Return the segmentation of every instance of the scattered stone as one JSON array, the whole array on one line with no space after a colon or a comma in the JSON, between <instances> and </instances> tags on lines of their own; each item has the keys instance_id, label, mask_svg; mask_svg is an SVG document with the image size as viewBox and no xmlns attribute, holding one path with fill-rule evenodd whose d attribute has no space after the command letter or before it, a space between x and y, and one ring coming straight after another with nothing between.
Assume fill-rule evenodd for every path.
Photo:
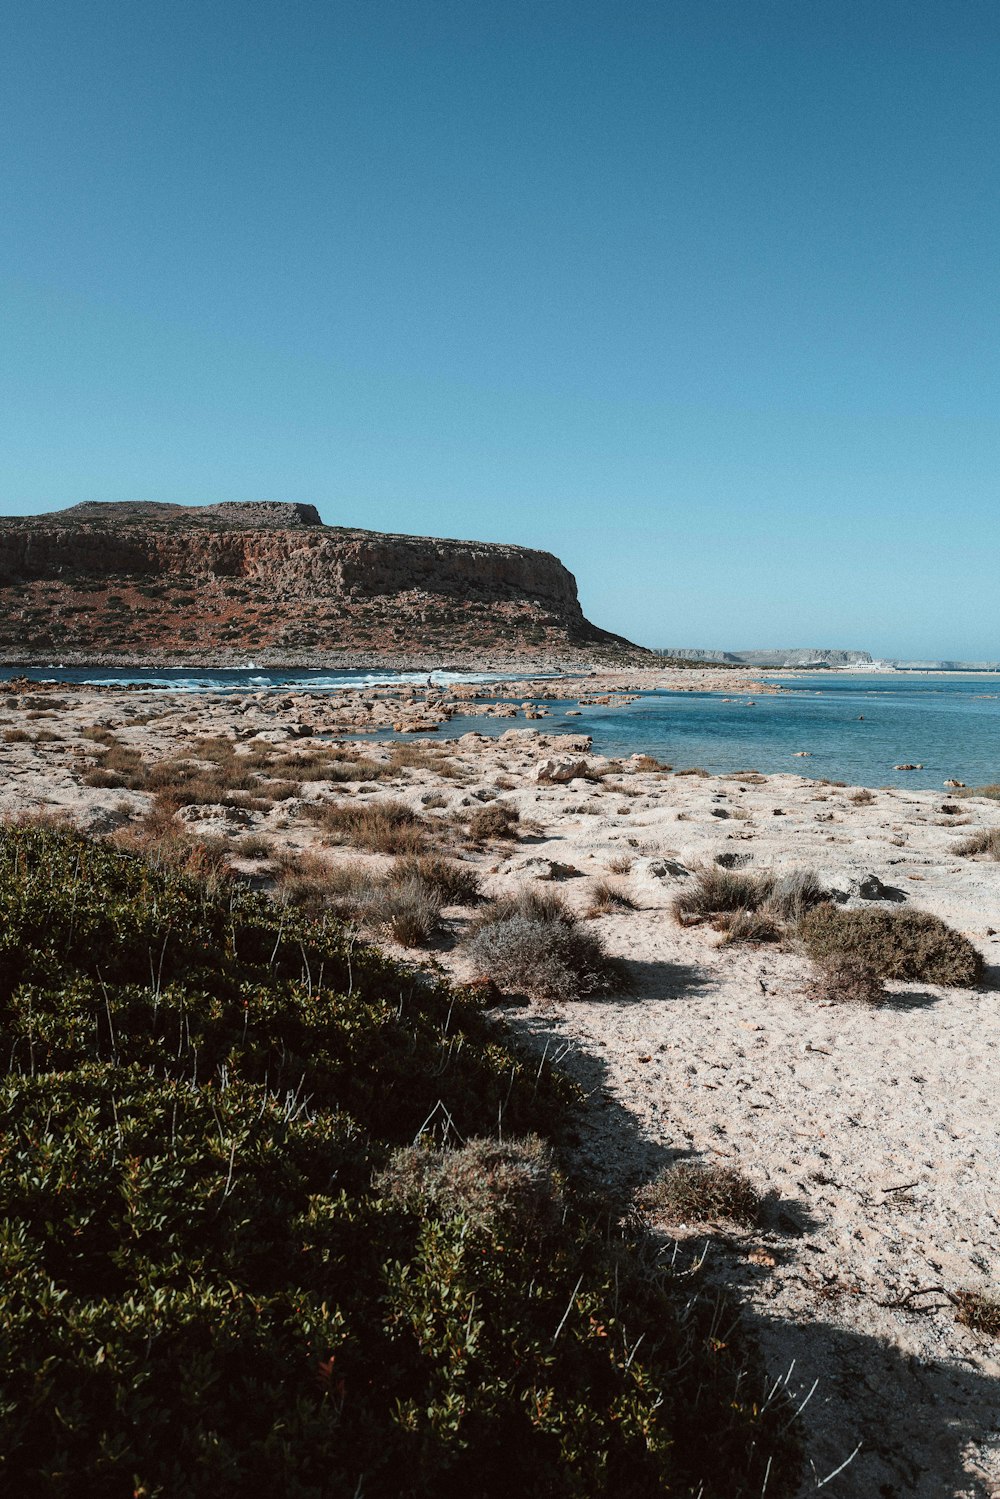
<instances>
[{"instance_id":1,"label":"scattered stone","mask_svg":"<svg viewBox=\"0 0 1000 1499\"><path fill-rule=\"evenodd\" d=\"M518 873L540 880L553 881L569 878L579 877L581 873L576 867L540 856L536 856L526 860L516 867Z\"/></svg>"},{"instance_id":2,"label":"scattered stone","mask_svg":"<svg viewBox=\"0 0 1000 1499\"><path fill-rule=\"evenodd\" d=\"M660 857L644 857L636 860L632 871L637 877L648 876L655 879L680 878L689 878L691 871L676 859Z\"/></svg>"}]
</instances>

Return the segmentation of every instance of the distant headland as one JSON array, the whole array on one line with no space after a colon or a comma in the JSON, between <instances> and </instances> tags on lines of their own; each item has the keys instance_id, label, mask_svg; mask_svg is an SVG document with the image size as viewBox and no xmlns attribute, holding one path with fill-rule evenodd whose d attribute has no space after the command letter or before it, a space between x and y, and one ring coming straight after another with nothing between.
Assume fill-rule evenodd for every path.
<instances>
[{"instance_id":1,"label":"distant headland","mask_svg":"<svg viewBox=\"0 0 1000 1499\"><path fill-rule=\"evenodd\" d=\"M876 657L866 650L799 648L781 649L723 650L667 647L657 650L659 657L735 666L743 665L759 669L846 669L880 671L890 670L924 672L937 671L960 672L1000 672L1000 661L916 660Z\"/></svg>"}]
</instances>

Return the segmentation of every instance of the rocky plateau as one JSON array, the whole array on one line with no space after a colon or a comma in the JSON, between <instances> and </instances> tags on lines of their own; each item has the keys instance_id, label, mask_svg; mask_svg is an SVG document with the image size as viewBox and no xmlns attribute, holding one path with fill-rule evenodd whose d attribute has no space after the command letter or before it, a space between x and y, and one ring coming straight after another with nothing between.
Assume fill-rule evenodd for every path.
<instances>
[{"instance_id":1,"label":"rocky plateau","mask_svg":"<svg viewBox=\"0 0 1000 1499\"><path fill-rule=\"evenodd\" d=\"M44 515L0 519L0 661L26 663L45 657L65 663L245 665L408 665L418 668L514 664L647 664L653 654L588 622L581 609L574 577L554 555L520 546L389 534L324 524L311 504L229 503L196 507L139 502L83 504Z\"/></svg>"}]
</instances>

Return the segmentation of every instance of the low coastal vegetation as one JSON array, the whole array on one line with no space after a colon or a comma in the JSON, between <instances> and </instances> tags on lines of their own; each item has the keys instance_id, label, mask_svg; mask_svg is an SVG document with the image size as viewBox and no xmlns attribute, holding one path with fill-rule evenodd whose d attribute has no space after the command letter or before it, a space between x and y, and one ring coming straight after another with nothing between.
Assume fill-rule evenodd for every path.
<instances>
[{"instance_id":1,"label":"low coastal vegetation","mask_svg":"<svg viewBox=\"0 0 1000 1499\"><path fill-rule=\"evenodd\" d=\"M701 867L673 900L674 918L684 926L710 922L727 943L781 941L796 944L818 967L814 990L829 999L876 1003L883 997L884 980L906 980L961 987L974 987L982 979L983 959L975 945L932 913L909 909L871 907L852 909L839 908L811 870L795 870L781 876L767 870L750 873L709 865Z\"/></svg>"},{"instance_id":2,"label":"low coastal vegetation","mask_svg":"<svg viewBox=\"0 0 1000 1499\"><path fill-rule=\"evenodd\" d=\"M954 790L954 796L965 798L972 798L977 797L1000 801L1000 783L991 783L978 787L959 787Z\"/></svg>"},{"instance_id":3,"label":"low coastal vegetation","mask_svg":"<svg viewBox=\"0 0 1000 1499\"><path fill-rule=\"evenodd\" d=\"M477 844L496 839L515 839L518 835L516 829L520 819L518 809L509 803L498 801L486 805L475 811L468 820L468 837L472 843Z\"/></svg>"},{"instance_id":4,"label":"low coastal vegetation","mask_svg":"<svg viewBox=\"0 0 1000 1499\"><path fill-rule=\"evenodd\" d=\"M769 871L749 873L727 869L717 865L702 865L675 898L672 907L675 918L684 926L708 922L724 933L728 941L778 940L792 930L810 908L829 898L813 871L797 869L781 876Z\"/></svg>"},{"instance_id":5,"label":"low coastal vegetation","mask_svg":"<svg viewBox=\"0 0 1000 1499\"><path fill-rule=\"evenodd\" d=\"M789 1495L797 1485L796 1428L784 1396L763 1379L736 1327L720 1338L717 1297L700 1292L696 1271L656 1260L650 1243L576 1188L559 1163L577 1097L569 1082L520 1054L471 997L400 968L336 921L316 920L231 883L211 885L64 830L8 826L0 830L0 979L5 1137L0 1176L6 1211L0 1315L0 1461L5 1491L27 1495L139 1495L161 1499L268 1491L308 1499L534 1494L737 1499ZM597 957L576 924L549 899L512 907L505 920L539 925L588 972Z\"/></svg>"},{"instance_id":6,"label":"low coastal vegetation","mask_svg":"<svg viewBox=\"0 0 1000 1499\"><path fill-rule=\"evenodd\" d=\"M994 1296L975 1290L966 1289L957 1292L951 1297L956 1307L956 1320L973 1330L995 1339L1000 1339L1000 1301Z\"/></svg>"},{"instance_id":7,"label":"low coastal vegetation","mask_svg":"<svg viewBox=\"0 0 1000 1499\"><path fill-rule=\"evenodd\" d=\"M763 1205L762 1198L747 1176L738 1169L724 1165L683 1162L666 1169L636 1195L638 1204L645 1212L673 1224L685 1222L709 1222L716 1219L725 1219L745 1227L759 1224Z\"/></svg>"},{"instance_id":8,"label":"low coastal vegetation","mask_svg":"<svg viewBox=\"0 0 1000 1499\"><path fill-rule=\"evenodd\" d=\"M492 903L475 923L465 950L477 974L507 989L543 1000L569 1000L594 993L628 989L625 967L608 957L598 933L581 925L573 911L555 891L539 892L529 888Z\"/></svg>"},{"instance_id":9,"label":"low coastal vegetation","mask_svg":"<svg viewBox=\"0 0 1000 1499\"><path fill-rule=\"evenodd\" d=\"M799 925L799 936L806 954L817 961L849 958L867 967L881 979L920 981L944 986L973 987L982 979L983 961L979 951L969 940L929 912L905 909L861 909L841 910L826 902L807 912Z\"/></svg>"},{"instance_id":10,"label":"low coastal vegetation","mask_svg":"<svg viewBox=\"0 0 1000 1499\"><path fill-rule=\"evenodd\" d=\"M633 911L637 909L635 902L620 882L600 878L595 880L591 888L588 915L592 917L601 915Z\"/></svg>"},{"instance_id":11,"label":"low coastal vegetation","mask_svg":"<svg viewBox=\"0 0 1000 1499\"><path fill-rule=\"evenodd\" d=\"M866 957L848 953L835 952L821 958L815 964L811 992L820 1002L877 1006L887 998L883 980L876 967Z\"/></svg>"}]
</instances>

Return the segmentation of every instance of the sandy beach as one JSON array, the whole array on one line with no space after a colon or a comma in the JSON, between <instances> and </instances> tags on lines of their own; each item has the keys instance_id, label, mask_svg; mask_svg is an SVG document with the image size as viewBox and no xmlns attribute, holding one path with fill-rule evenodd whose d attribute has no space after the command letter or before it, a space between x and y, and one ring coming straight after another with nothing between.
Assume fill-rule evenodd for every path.
<instances>
[{"instance_id":1,"label":"sandy beach","mask_svg":"<svg viewBox=\"0 0 1000 1499\"><path fill-rule=\"evenodd\" d=\"M1000 802L942 791L871 790L791 776L671 774L639 758L612 763L592 754L587 738L546 732L547 703L582 694L581 680L517 684L528 707L498 709L486 688L381 690L333 695L193 695L12 685L0 695L0 815L63 817L99 837L123 832L150 813L150 791L98 783L103 736L150 764L199 757L199 739L231 740L234 757L326 753L333 737L400 725L406 739L362 739L364 755L382 769L376 779L303 780L291 795L187 804L176 816L191 834L225 840L232 867L266 888L273 859L258 851L262 839L277 853L386 868L389 856L324 844L308 804L403 802L451 849L457 816L498 801L518 810L518 836L460 851L494 897L530 885L555 889L584 917L597 881L613 878L635 907L590 918L610 953L626 963L632 992L558 1003L504 1003L497 1011L532 1047L558 1057L587 1090L577 1149L580 1169L615 1193L632 1192L676 1160L720 1162L743 1169L772 1204L762 1229L651 1222L652 1232L705 1245L709 1274L737 1292L770 1368L804 1405L809 1474L804 1495L861 1447L823 1492L831 1495L971 1499L1000 1494L1000 1346L956 1323L948 1291L996 1287L1000 1217L996 1071L1000 969L1000 863L955 854L961 837L1000 826ZM818 1001L804 955L775 945L726 945L710 926L680 927L670 903L706 862L749 871L812 869L849 909L873 903L937 914L972 941L986 959L985 985L976 991L897 982L877 1010ZM745 672L667 670L586 678L587 694L620 699L654 684L676 690L767 691ZM406 958L466 981L473 976L460 940L472 913L450 907L439 942ZM512 717L507 733L435 741L432 728L459 711Z\"/></svg>"}]
</instances>

